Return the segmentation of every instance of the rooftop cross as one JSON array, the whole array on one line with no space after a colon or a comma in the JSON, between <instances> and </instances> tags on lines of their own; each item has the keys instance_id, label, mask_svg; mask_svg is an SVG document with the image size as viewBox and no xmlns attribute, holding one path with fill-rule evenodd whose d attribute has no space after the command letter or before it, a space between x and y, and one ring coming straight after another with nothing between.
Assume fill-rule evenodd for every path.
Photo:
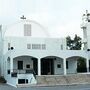
<instances>
[{"instance_id":1,"label":"rooftop cross","mask_svg":"<svg viewBox=\"0 0 90 90\"><path fill-rule=\"evenodd\" d=\"M21 15L23 16L19 18L22 19L23 19L23 20L27 18L23 15Z\"/></svg>"}]
</instances>

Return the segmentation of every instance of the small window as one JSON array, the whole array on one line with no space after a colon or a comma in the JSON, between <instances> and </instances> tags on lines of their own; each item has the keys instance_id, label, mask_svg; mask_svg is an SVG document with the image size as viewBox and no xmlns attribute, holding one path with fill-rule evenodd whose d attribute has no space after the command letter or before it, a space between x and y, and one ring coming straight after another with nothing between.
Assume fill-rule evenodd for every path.
<instances>
[{"instance_id":1,"label":"small window","mask_svg":"<svg viewBox=\"0 0 90 90\"><path fill-rule=\"evenodd\" d=\"M7 61L10 62L10 57L9 58L8 56Z\"/></svg>"},{"instance_id":2,"label":"small window","mask_svg":"<svg viewBox=\"0 0 90 90\"><path fill-rule=\"evenodd\" d=\"M66 61L66 69L68 69L68 61Z\"/></svg>"},{"instance_id":3,"label":"small window","mask_svg":"<svg viewBox=\"0 0 90 90\"><path fill-rule=\"evenodd\" d=\"M41 50L39 49L44 50L46 49L46 44L32 44L30 45L31 46L27 45L27 48L35 49L36 50Z\"/></svg>"},{"instance_id":4,"label":"small window","mask_svg":"<svg viewBox=\"0 0 90 90\"><path fill-rule=\"evenodd\" d=\"M31 49L31 44L27 44L27 49Z\"/></svg>"},{"instance_id":5,"label":"small window","mask_svg":"<svg viewBox=\"0 0 90 90\"><path fill-rule=\"evenodd\" d=\"M17 73L11 73L11 77L17 77Z\"/></svg>"},{"instance_id":6,"label":"small window","mask_svg":"<svg viewBox=\"0 0 90 90\"><path fill-rule=\"evenodd\" d=\"M7 70L7 74L10 74L10 70Z\"/></svg>"},{"instance_id":7,"label":"small window","mask_svg":"<svg viewBox=\"0 0 90 90\"><path fill-rule=\"evenodd\" d=\"M31 36L31 24L24 24L24 36Z\"/></svg>"},{"instance_id":8,"label":"small window","mask_svg":"<svg viewBox=\"0 0 90 90\"><path fill-rule=\"evenodd\" d=\"M18 84L25 84L25 79L18 79Z\"/></svg>"},{"instance_id":9,"label":"small window","mask_svg":"<svg viewBox=\"0 0 90 90\"><path fill-rule=\"evenodd\" d=\"M26 79L26 83L28 83L28 79Z\"/></svg>"},{"instance_id":10,"label":"small window","mask_svg":"<svg viewBox=\"0 0 90 90\"><path fill-rule=\"evenodd\" d=\"M39 44L32 44L32 49L41 49L41 45Z\"/></svg>"},{"instance_id":11,"label":"small window","mask_svg":"<svg viewBox=\"0 0 90 90\"><path fill-rule=\"evenodd\" d=\"M90 20L87 21L90 22Z\"/></svg>"},{"instance_id":12,"label":"small window","mask_svg":"<svg viewBox=\"0 0 90 90\"><path fill-rule=\"evenodd\" d=\"M10 50L10 43L8 43L8 50Z\"/></svg>"},{"instance_id":13,"label":"small window","mask_svg":"<svg viewBox=\"0 0 90 90\"><path fill-rule=\"evenodd\" d=\"M63 50L63 45L61 43L61 50Z\"/></svg>"},{"instance_id":14,"label":"small window","mask_svg":"<svg viewBox=\"0 0 90 90\"><path fill-rule=\"evenodd\" d=\"M27 63L26 68L30 68L30 65L28 64Z\"/></svg>"},{"instance_id":15,"label":"small window","mask_svg":"<svg viewBox=\"0 0 90 90\"><path fill-rule=\"evenodd\" d=\"M35 49L35 44L32 44L32 49Z\"/></svg>"},{"instance_id":16,"label":"small window","mask_svg":"<svg viewBox=\"0 0 90 90\"><path fill-rule=\"evenodd\" d=\"M37 44L37 49L41 49L41 45L39 44Z\"/></svg>"},{"instance_id":17,"label":"small window","mask_svg":"<svg viewBox=\"0 0 90 90\"><path fill-rule=\"evenodd\" d=\"M42 49L46 49L46 44L42 44Z\"/></svg>"},{"instance_id":18,"label":"small window","mask_svg":"<svg viewBox=\"0 0 90 90\"><path fill-rule=\"evenodd\" d=\"M57 68L61 68L61 64L57 64Z\"/></svg>"}]
</instances>

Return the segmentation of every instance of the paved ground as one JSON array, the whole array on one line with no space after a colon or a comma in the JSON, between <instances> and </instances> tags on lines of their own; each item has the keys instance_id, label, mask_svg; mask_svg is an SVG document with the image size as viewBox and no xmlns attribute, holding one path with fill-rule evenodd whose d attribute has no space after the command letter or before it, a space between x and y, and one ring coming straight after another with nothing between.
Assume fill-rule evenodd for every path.
<instances>
[{"instance_id":1,"label":"paved ground","mask_svg":"<svg viewBox=\"0 0 90 90\"><path fill-rule=\"evenodd\" d=\"M40 87L38 86L34 87L20 88L16 88L5 84L1 84L0 86L0 90L90 90L90 85L79 85L65 86L55 86L49 87L51 86L47 87Z\"/></svg>"}]
</instances>

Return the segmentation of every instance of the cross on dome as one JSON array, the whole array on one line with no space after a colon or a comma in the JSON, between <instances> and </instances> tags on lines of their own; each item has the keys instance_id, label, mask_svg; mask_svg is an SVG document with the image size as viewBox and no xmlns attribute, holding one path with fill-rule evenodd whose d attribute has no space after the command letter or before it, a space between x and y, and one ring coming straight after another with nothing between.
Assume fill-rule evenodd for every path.
<instances>
[{"instance_id":1,"label":"cross on dome","mask_svg":"<svg viewBox=\"0 0 90 90\"><path fill-rule=\"evenodd\" d=\"M23 16L19 18L22 19L23 19L23 20L27 18L23 15L21 15Z\"/></svg>"}]
</instances>

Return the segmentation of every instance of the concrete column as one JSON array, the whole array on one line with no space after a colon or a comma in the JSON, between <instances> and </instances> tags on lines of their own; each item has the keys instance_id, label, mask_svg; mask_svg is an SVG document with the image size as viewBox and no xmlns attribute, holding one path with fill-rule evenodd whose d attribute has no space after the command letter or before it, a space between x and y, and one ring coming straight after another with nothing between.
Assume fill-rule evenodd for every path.
<instances>
[{"instance_id":1,"label":"concrete column","mask_svg":"<svg viewBox=\"0 0 90 90\"><path fill-rule=\"evenodd\" d=\"M13 72L13 58L10 58L10 68L11 70L9 71Z\"/></svg>"},{"instance_id":2,"label":"concrete column","mask_svg":"<svg viewBox=\"0 0 90 90\"><path fill-rule=\"evenodd\" d=\"M38 59L38 76L42 75L41 74L41 59Z\"/></svg>"},{"instance_id":3,"label":"concrete column","mask_svg":"<svg viewBox=\"0 0 90 90\"><path fill-rule=\"evenodd\" d=\"M89 59L87 57L86 64L87 72L89 72Z\"/></svg>"},{"instance_id":4,"label":"concrete column","mask_svg":"<svg viewBox=\"0 0 90 90\"><path fill-rule=\"evenodd\" d=\"M64 58L63 61L63 65L64 71L64 75L66 75L66 58Z\"/></svg>"}]
</instances>

